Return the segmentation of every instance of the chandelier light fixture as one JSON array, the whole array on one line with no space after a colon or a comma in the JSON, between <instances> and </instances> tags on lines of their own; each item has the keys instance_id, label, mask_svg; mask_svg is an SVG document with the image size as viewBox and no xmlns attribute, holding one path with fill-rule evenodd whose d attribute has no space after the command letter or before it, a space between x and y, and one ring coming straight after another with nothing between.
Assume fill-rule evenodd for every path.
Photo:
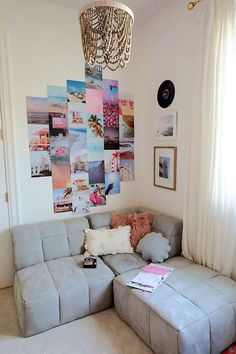
<instances>
[{"instance_id":1,"label":"chandelier light fixture","mask_svg":"<svg viewBox=\"0 0 236 354\"><path fill-rule=\"evenodd\" d=\"M82 43L85 61L92 67L99 64L104 68L108 67L110 70L114 71L120 68L124 68L130 59L132 35L132 27L134 23L134 15L130 8L123 4L112 0L104 0L102 1L96 1L84 6L80 12L79 18L81 29L81 33Z\"/></svg>"}]
</instances>

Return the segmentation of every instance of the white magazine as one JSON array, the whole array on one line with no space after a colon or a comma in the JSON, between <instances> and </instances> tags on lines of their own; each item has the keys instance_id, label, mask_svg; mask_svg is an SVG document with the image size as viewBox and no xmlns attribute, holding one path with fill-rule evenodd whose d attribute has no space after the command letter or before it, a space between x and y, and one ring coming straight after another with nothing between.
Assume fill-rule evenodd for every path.
<instances>
[{"instance_id":1,"label":"white magazine","mask_svg":"<svg viewBox=\"0 0 236 354\"><path fill-rule=\"evenodd\" d=\"M173 267L170 267L152 263L143 268L127 285L131 287L143 290L143 291L152 292L170 275L174 269Z\"/></svg>"}]
</instances>

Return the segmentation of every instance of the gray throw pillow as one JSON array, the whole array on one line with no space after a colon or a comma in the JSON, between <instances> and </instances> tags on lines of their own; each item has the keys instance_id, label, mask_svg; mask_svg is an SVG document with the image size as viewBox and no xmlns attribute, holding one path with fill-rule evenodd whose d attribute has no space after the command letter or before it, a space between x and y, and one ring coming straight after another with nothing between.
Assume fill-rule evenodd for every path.
<instances>
[{"instance_id":1,"label":"gray throw pillow","mask_svg":"<svg viewBox=\"0 0 236 354\"><path fill-rule=\"evenodd\" d=\"M155 263L156 262L162 262L169 257L168 256L168 255L171 249L171 247L169 244L169 240L162 235L161 233L152 232L147 234L139 241L139 242L136 249L136 252L141 253L144 260L150 260Z\"/></svg>"}]
</instances>

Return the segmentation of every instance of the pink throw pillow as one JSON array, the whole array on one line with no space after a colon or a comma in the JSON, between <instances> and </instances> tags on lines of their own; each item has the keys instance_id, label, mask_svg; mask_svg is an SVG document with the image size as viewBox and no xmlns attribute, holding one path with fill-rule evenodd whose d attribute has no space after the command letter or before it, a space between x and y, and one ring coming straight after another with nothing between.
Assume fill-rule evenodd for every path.
<instances>
[{"instance_id":1,"label":"pink throw pillow","mask_svg":"<svg viewBox=\"0 0 236 354\"><path fill-rule=\"evenodd\" d=\"M129 214L121 213L113 214L112 217L111 224L112 228L116 228L120 226L130 225L131 227L131 235L130 239L131 245L135 250L136 248L138 243L146 234L151 232L152 230L153 216L150 212L142 212L144 213L136 214Z\"/></svg>"}]
</instances>

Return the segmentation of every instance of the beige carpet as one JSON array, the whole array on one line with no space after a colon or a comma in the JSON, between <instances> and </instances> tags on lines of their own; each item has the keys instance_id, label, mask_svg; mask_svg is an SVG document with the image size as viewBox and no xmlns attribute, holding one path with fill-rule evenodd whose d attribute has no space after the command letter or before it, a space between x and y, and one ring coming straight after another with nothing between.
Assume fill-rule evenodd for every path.
<instances>
[{"instance_id":1,"label":"beige carpet","mask_svg":"<svg viewBox=\"0 0 236 354\"><path fill-rule=\"evenodd\" d=\"M110 309L96 314L50 330L41 334L26 338L22 337L18 323L17 318L12 289L0 290L0 353L3 354L151 354L152 352L136 335L117 315L114 309Z\"/></svg>"}]
</instances>

